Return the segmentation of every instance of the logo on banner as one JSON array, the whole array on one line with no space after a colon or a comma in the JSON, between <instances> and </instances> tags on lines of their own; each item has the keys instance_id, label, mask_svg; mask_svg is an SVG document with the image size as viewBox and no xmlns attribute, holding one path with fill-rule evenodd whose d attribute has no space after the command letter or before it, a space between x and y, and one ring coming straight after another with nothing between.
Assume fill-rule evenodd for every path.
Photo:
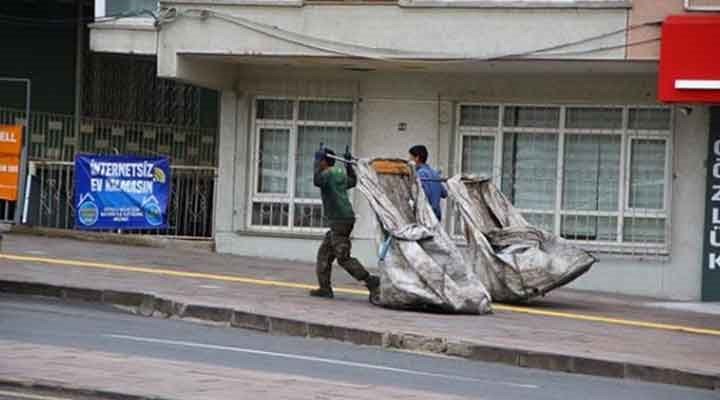
<instances>
[{"instance_id":1,"label":"logo on banner","mask_svg":"<svg viewBox=\"0 0 720 400\"><path fill-rule=\"evenodd\" d=\"M162 169L155 167L153 170L153 177L154 181L158 183L163 184L166 182L166 176Z\"/></svg>"},{"instance_id":2,"label":"logo on banner","mask_svg":"<svg viewBox=\"0 0 720 400\"><path fill-rule=\"evenodd\" d=\"M158 200L153 196L149 196L143 203L144 212L145 218L148 223L153 226L160 226L163 222L163 217L161 209Z\"/></svg>"},{"instance_id":3,"label":"logo on banner","mask_svg":"<svg viewBox=\"0 0 720 400\"><path fill-rule=\"evenodd\" d=\"M95 224L98 220L99 216L99 210L95 201L91 194L87 193L80 199L78 207L78 219L82 225L87 226L91 226Z\"/></svg>"}]
</instances>

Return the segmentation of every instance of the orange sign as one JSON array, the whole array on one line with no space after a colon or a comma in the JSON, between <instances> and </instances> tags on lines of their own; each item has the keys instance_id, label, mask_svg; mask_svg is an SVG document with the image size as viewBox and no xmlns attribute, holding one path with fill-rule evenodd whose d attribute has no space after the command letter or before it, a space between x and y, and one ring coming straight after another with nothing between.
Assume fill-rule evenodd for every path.
<instances>
[{"instance_id":1,"label":"orange sign","mask_svg":"<svg viewBox=\"0 0 720 400\"><path fill-rule=\"evenodd\" d=\"M5 200L16 201L17 197L19 176L20 156L22 147L22 141L23 125L0 125L0 199Z\"/></svg>"}]
</instances>

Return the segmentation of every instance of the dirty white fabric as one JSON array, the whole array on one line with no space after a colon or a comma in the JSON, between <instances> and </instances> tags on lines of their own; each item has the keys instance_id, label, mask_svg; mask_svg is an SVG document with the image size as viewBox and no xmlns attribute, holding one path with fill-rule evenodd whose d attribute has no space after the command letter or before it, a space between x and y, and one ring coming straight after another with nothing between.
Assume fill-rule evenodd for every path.
<instances>
[{"instance_id":1,"label":"dirty white fabric","mask_svg":"<svg viewBox=\"0 0 720 400\"><path fill-rule=\"evenodd\" d=\"M491 312L491 300L489 294L451 238L444 230L434 214L412 167L412 176L377 174L366 159L357 162L358 188L367 199L378 220L378 244L383 248L379 265L381 272L381 287L378 303L385 307L411 309L428 309L449 312L481 314Z\"/></svg>"},{"instance_id":2,"label":"dirty white fabric","mask_svg":"<svg viewBox=\"0 0 720 400\"><path fill-rule=\"evenodd\" d=\"M449 194L460 211L465 227L465 233L468 243L466 257L491 294L494 301L511 302L525 301L548 292L570 282L589 270L591 266L596 260L593 256L558 236L531 226L489 179L477 177L463 177L459 175L447 181Z\"/></svg>"}]
</instances>

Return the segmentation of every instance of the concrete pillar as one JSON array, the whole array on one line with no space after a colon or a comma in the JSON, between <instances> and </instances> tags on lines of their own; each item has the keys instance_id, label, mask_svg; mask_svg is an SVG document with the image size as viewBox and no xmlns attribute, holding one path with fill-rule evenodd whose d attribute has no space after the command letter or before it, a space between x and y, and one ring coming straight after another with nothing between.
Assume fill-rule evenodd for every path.
<instances>
[{"instance_id":1,"label":"concrete pillar","mask_svg":"<svg viewBox=\"0 0 720 400\"><path fill-rule=\"evenodd\" d=\"M704 212L706 183L707 176L706 161L707 152L709 111L708 107L696 106L689 115L675 111L673 157L671 255L669 262L660 265L662 272L661 283L659 291L660 296L678 299L699 300L702 270Z\"/></svg>"},{"instance_id":2,"label":"concrete pillar","mask_svg":"<svg viewBox=\"0 0 720 400\"><path fill-rule=\"evenodd\" d=\"M252 97L246 94L242 94L238 99L238 103L236 119L236 139L234 167L236 172L234 182L234 189L235 197L233 205L235 211L233 220L235 231L244 230L247 225L248 213L248 201L251 189L247 182L253 182L249 172L251 170L250 165L253 156L251 124L251 114Z\"/></svg>"},{"instance_id":3,"label":"concrete pillar","mask_svg":"<svg viewBox=\"0 0 720 400\"><path fill-rule=\"evenodd\" d=\"M215 234L226 232L234 231L233 205L237 190L234 186L234 180L236 172L235 160L236 156L238 96L233 90L222 90L220 98L220 103L218 163L218 175L215 187L215 202L214 206L215 226Z\"/></svg>"}]
</instances>

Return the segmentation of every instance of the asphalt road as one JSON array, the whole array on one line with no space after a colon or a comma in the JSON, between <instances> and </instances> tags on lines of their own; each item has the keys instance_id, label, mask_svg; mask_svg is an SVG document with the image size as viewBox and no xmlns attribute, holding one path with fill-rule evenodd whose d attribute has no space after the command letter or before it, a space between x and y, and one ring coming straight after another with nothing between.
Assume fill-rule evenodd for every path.
<instances>
[{"instance_id":1,"label":"asphalt road","mask_svg":"<svg viewBox=\"0 0 720 400\"><path fill-rule=\"evenodd\" d=\"M278 373L355 384L392 386L426 392L431 399L433 394L450 394L473 398L510 400L531 399L598 399L629 400L720 399L720 393L689 388L535 370L434 356L428 356L321 340L274 336L225 327L208 326L185 321L144 318L102 306L14 297L0 297L0 339L32 344L57 346L127 355L139 355L156 359L190 362L271 373Z\"/></svg>"}]
</instances>

